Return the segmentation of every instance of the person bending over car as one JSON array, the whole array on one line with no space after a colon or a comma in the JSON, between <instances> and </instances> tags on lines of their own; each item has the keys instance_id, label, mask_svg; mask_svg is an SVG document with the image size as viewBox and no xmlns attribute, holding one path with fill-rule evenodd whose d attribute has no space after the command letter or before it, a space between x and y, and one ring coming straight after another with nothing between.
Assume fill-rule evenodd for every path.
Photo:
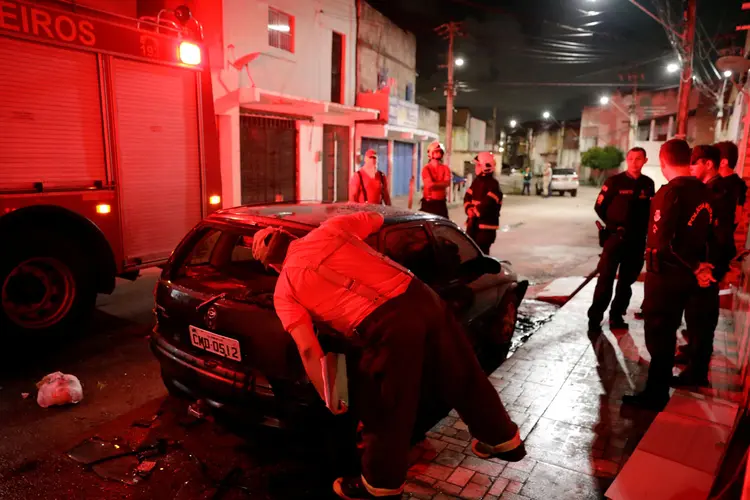
<instances>
[{"instance_id":1,"label":"person bending over car","mask_svg":"<svg viewBox=\"0 0 750 500\"><path fill-rule=\"evenodd\" d=\"M295 340L307 375L325 402L325 391L320 363L324 354L314 331L313 322L325 324L361 350L361 357L351 381L362 426L362 474L360 478L338 478L333 485L334 493L345 499L401 498L408 467L408 455L424 377L446 403L455 408L476 438L472 446L475 454L483 458L496 457L508 461L520 461L526 454L517 426L510 418L497 393L484 373L461 326L438 296L408 270L368 246L363 239L380 229L385 220L377 212L362 212L332 218L304 237L293 241L293 236L278 228L264 228L253 238L253 254L258 261L280 273L274 296L275 309L284 327ZM341 413L345 408L328 408L334 413Z\"/></svg>"}]
</instances>

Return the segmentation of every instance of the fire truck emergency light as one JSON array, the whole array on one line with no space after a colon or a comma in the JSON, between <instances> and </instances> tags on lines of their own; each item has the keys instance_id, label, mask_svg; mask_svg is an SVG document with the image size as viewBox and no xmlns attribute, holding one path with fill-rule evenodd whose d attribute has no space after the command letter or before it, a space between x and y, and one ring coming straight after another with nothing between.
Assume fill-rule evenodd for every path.
<instances>
[{"instance_id":1,"label":"fire truck emergency light","mask_svg":"<svg viewBox=\"0 0 750 500\"><path fill-rule=\"evenodd\" d=\"M107 204L100 204L96 206L96 212L100 214L109 214L111 211L111 205Z\"/></svg>"},{"instance_id":2,"label":"fire truck emergency light","mask_svg":"<svg viewBox=\"0 0 750 500\"><path fill-rule=\"evenodd\" d=\"M221 202L221 197L217 195L212 195L214 196L210 196L209 200L209 204L212 205L219 205Z\"/></svg>"},{"instance_id":3,"label":"fire truck emergency light","mask_svg":"<svg viewBox=\"0 0 750 500\"><path fill-rule=\"evenodd\" d=\"M185 64L192 65L197 65L201 63L201 51L199 46L190 42L184 41L180 43L178 51L179 57L181 62Z\"/></svg>"}]
</instances>

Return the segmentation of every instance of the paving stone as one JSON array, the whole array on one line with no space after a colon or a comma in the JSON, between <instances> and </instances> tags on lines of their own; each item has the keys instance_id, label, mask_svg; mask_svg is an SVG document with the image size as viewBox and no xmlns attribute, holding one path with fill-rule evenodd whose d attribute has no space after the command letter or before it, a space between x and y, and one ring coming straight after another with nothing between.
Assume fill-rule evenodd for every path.
<instances>
[{"instance_id":1,"label":"paving stone","mask_svg":"<svg viewBox=\"0 0 750 500\"><path fill-rule=\"evenodd\" d=\"M448 450L454 451L455 452L464 453L467 447L453 444L448 444L446 448Z\"/></svg>"},{"instance_id":2,"label":"paving stone","mask_svg":"<svg viewBox=\"0 0 750 500\"><path fill-rule=\"evenodd\" d=\"M462 491L460 494L461 498L469 500L481 500L484 496L488 489L488 487L484 486L474 483L469 483Z\"/></svg>"},{"instance_id":3,"label":"paving stone","mask_svg":"<svg viewBox=\"0 0 750 500\"><path fill-rule=\"evenodd\" d=\"M463 440L455 438L444 436L442 439L447 443L465 447L468 443L469 445L469 440Z\"/></svg>"},{"instance_id":4,"label":"paving stone","mask_svg":"<svg viewBox=\"0 0 750 500\"><path fill-rule=\"evenodd\" d=\"M619 470L621 466L617 463L612 461L596 458L595 457L592 461L593 468L596 476L601 477L615 477Z\"/></svg>"},{"instance_id":5,"label":"paving stone","mask_svg":"<svg viewBox=\"0 0 750 500\"><path fill-rule=\"evenodd\" d=\"M442 427L440 431L440 433L444 436L451 437L455 437L458 433L459 435L459 431L452 427Z\"/></svg>"},{"instance_id":6,"label":"paving stone","mask_svg":"<svg viewBox=\"0 0 750 500\"><path fill-rule=\"evenodd\" d=\"M472 477L472 478L470 482L478 484L482 486L484 486L489 487L492 483L492 479L488 476L484 474L478 473Z\"/></svg>"},{"instance_id":7,"label":"paving stone","mask_svg":"<svg viewBox=\"0 0 750 500\"><path fill-rule=\"evenodd\" d=\"M422 475L418 475L410 479L416 484L421 484L425 486L431 486L438 480L436 479L428 476Z\"/></svg>"},{"instance_id":8,"label":"paving stone","mask_svg":"<svg viewBox=\"0 0 750 500\"><path fill-rule=\"evenodd\" d=\"M491 495L500 496L505 490L510 481L508 478L499 477L493 484L488 493Z\"/></svg>"},{"instance_id":9,"label":"paving stone","mask_svg":"<svg viewBox=\"0 0 750 500\"><path fill-rule=\"evenodd\" d=\"M425 475L440 480L445 480L453 473L453 469L442 465L433 463L420 462L411 467L410 471L417 475Z\"/></svg>"},{"instance_id":10,"label":"paving stone","mask_svg":"<svg viewBox=\"0 0 750 500\"><path fill-rule=\"evenodd\" d=\"M464 486L468 483L475 472L469 469L466 469L462 467L457 467L456 469L447 480L447 482L460 486Z\"/></svg>"},{"instance_id":11,"label":"paving stone","mask_svg":"<svg viewBox=\"0 0 750 500\"><path fill-rule=\"evenodd\" d=\"M498 499L501 500L529 500L529 497L524 496L519 494L509 493L511 492L506 492Z\"/></svg>"},{"instance_id":12,"label":"paving stone","mask_svg":"<svg viewBox=\"0 0 750 500\"><path fill-rule=\"evenodd\" d=\"M433 496L433 500L454 500L458 498L456 497L451 495L447 495L443 493L438 493L434 498Z\"/></svg>"},{"instance_id":13,"label":"paving stone","mask_svg":"<svg viewBox=\"0 0 750 500\"><path fill-rule=\"evenodd\" d=\"M598 481L594 477L544 463L538 463L529 479L522 488L521 493L532 498L550 498L550 494L556 498L574 498L578 500L592 500L601 498L602 494L599 490Z\"/></svg>"},{"instance_id":14,"label":"paving stone","mask_svg":"<svg viewBox=\"0 0 750 500\"><path fill-rule=\"evenodd\" d=\"M512 481L517 481L522 483L526 481L529 477L529 473L527 472L517 470L506 467L500 475Z\"/></svg>"},{"instance_id":15,"label":"paving stone","mask_svg":"<svg viewBox=\"0 0 750 500\"><path fill-rule=\"evenodd\" d=\"M460 465L461 463L466 457L463 453L448 449L446 449L438 455L434 462L445 466L454 468ZM463 452L463 447L459 449Z\"/></svg>"},{"instance_id":16,"label":"paving stone","mask_svg":"<svg viewBox=\"0 0 750 500\"><path fill-rule=\"evenodd\" d=\"M509 462L507 467L521 471L530 473L536 464L536 460L529 457L527 457L517 462Z\"/></svg>"},{"instance_id":17,"label":"paving stone","mask_svg":"<svg viewBox=\"0 0 750 500\"><path fill-rule=\"evenodd\" d=\"M429 500L433 498L437 491L429 487L409 481L407 481L404 487L404 491L414 497L422 499Z\"/></svg>"},{"instance_id":18,"label":"paving stone","mask_svg":"<svg viewBox=\"0 0 750 500\"><path fill-rule=\"evenodd\" d=\"M464 430L460 430L455 437L456 437L456 439L467 441L471 441L472 437L470 433L468 431Z\"/></svg>"},{"instance_id":19,"label":"paving stone","mask_svg":"<svg viewBox=\"0 0 750 500\"><path fill-rule=\"evenodd\" d=\"M438 452L438 453L445 449L448 444L444 441L438 438L428 437L420 444L423 449L428 450L432 450Z\"/></svg>"},{"instance_id":20,"label":"paving stone","mask_svg":"<svg viewBox=\"0 0 750 500\"><path fill-rule=\"evenodd\" d=\"M484 474L491 477L496 477L502 473L505 468L505 466L473 456L467 456L461 464L462 467Z\"/></svg>"},{"instance_id":21,"label":"paving stone","mask_svg":"<svg viewBox=\"0 0 750 500\"><path fill-rule=\"evenodd\" d=\"M519 493L523 487L523 483L518 481L511 480L507 486L505 491L509 493Z\"/></svg>"},{"instance_id":22,"label":"paving stone","mask_svg":"<svg viewBox=\"0 0 750 500\"><path fill-rule=\"evenodd\" d=\"M426 433L426 436L430 438L438 440L441 439L442 435L437 432L431 430Z\"/></svg>"},{"instance_id":23,"label":"paving stone","mask_svg":"<svg viewBox=\"0 0 750 500\"><path fill-rule=\"evenodd\" d=\"M424 451L424 452L421 457L421 460L428 461L433 461L438 455L437 451L431 450L427 450L429 451Z\"/></svg>"},{"instance_id":24,"label":"paving stone","mask_svg":"<svg viewBox=\"0 0 750 500\"><path fill-rule=\"evenodd\" d=\"M456 495L456 496L460 494L462 490L462 486L460 486L443 481L438 481L433 487L439 491L452 495Z\"/></svg>"},{"instance_id":25,"label":"paving stone","mask_svg":"<svg viewBox=\"0 0 750 500\"><path fill-rule=\"evenodd\" d=\"M452 426L456 429L460 431L464 431L468 430L468 427L463 421L459 420Z\"/></svg>"}]
</instances>

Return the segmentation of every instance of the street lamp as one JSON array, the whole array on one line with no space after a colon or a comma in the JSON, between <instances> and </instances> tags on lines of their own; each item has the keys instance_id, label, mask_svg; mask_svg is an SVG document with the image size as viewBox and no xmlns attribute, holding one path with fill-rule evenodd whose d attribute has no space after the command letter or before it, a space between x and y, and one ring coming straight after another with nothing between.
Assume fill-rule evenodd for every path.
<instances>
[{"instance_id":1,"label":"street lamp","mask_svg":"<svg viewBox=\"0 0 750 500\"><path fill-rule=\"evenodd\" d=\"M607 96L602 96L600 99L600 104L604 106L605 106L610 102L610 98Z\"/></svg>"},{"instance_id":2,"label":"street lamp","mask_svg":"<svg viewBox=\"0 0 750 500\"><path fill-rule=\"evenodd\" d=\"M669 73L675 73L679 71L681 66L677 63L673 62L668 64L666 68Z\"/></svg>"},{"instance_id":3,"label":"street lamp","mask_svg":"<svg viewBox=\"0 0 750 500\"><path fill-rule=\"evenodd\" d=\"M465 60L464 59L459 57L455 59L455 64L457 67L461 67L465 64Z\"/></svg>"},{"instance_id":4,"label":"street lamp","mask_svg":"<svg viewBox=\"0 0 750 500\"><path fill-rule=\"evenodd\" d=\"M542 115L545 120L550 118L551 117L551 113L548 111L544 111Z\"/></svg>"},{"instance_id":5,"label":"street lamp","mask_svg":"<svg viewBox=\"0 0 750 500\"><path fill-rule=\"evenodd\" d=\"M509 123L511 128L515 128L517 125L517 121L515 119L511 119Z\"/></svg>"}]
</instances>

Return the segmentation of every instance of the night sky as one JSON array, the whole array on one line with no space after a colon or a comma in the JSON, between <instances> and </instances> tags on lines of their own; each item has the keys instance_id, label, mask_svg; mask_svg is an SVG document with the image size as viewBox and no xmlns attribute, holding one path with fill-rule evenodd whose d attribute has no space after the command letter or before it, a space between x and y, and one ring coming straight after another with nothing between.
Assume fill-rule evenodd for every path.
<instances>
[{"instance_id":1,"label":"night sky","mask_svg":"<svg viewBox=\"0 0 750 500\"><path fill-rule=\"evenodd\" d=\"M665 72L666 63L677 60L677 53L672 47L664 28L626 0L366 0L374 7L417 37L417 103L434 108L444 105L443 84L447 78L445 69L438 68L447 58L447 43L433 31L434 27L451 20L464 22L466 37L457 40L456 55L466 59L466 65L455 72L462 88L456 100L456 107L470 107L477 117L491 118L493 105L497 107L499 120L506 122L512 117L520 121L538 119L543 110L550 110L558 120L579 118L582 105L597 104L599 96L616 92L619 88L600 85L621 83L620 76L635 72L642 76L644 86L669 86L678 84L679 76ZM708 86L712 70L708 62L719 58L713 47L722 48L727 41L715 37L726 33L743 45L745 39L735 36L735 25L750 23L750 14L741 12L741 0L698 0L698 17L701 22L700 74ZM642 5L665 16L670 12L676 28L680 29L682 2L678 0L640 0ZM596 87L550 86L530 86L538 82L595 83ZM714 86L719 78L713 74Z\"/></svg>"}]
</instances>

